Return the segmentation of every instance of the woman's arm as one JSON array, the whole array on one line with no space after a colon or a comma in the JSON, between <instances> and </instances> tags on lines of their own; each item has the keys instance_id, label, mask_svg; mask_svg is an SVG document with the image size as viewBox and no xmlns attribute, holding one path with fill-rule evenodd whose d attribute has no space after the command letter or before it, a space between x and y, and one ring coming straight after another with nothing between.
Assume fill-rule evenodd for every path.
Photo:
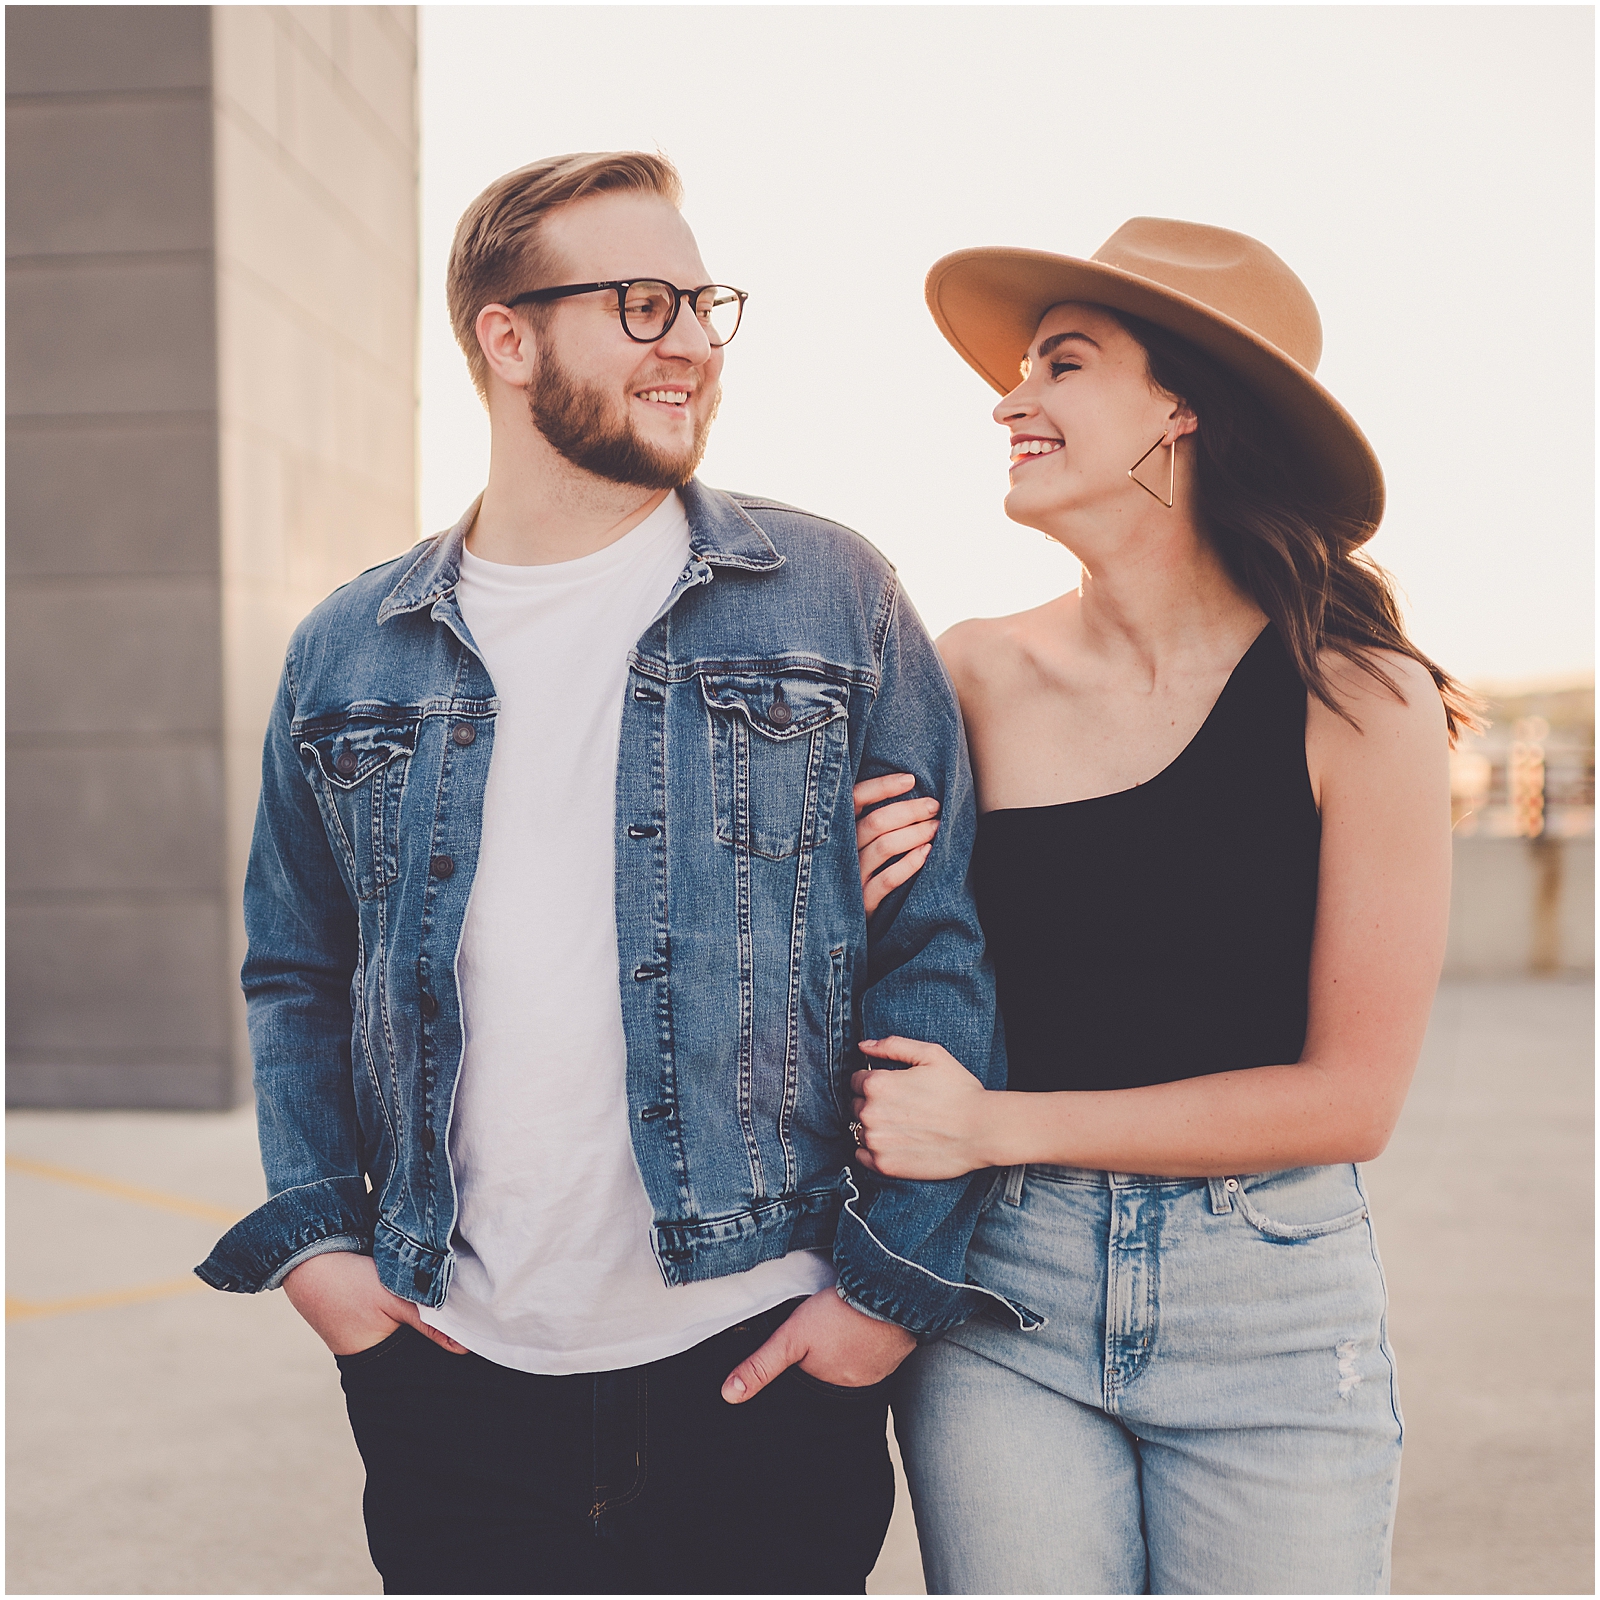
<instances>
[{"instance_id":1,"label":"woman's arm","mask_svg":"<svg viewBox=\"0 0 1600 1600\"><path fill-rule=\"evenodd\" d=\"M1119 1091L1046 1093L985 1092L945 1051L905 1039L861 1044L864 1055L911 1064L907 1071L860 1073L855 1077L867 1164L901 1177L936 1177L986 1166L1041 1162L1160 1175L1201 1176L1370 1159L1382 1152L1394 1128L1417 1060L1442 960L1448 912L1450 857L1447 747L1442 707L1427 672L1407 659L1384 655L1381 662L1406 695L1404 704L1346 661L1330 662L1343 701L1361 726L1359 731L1311 698L1307 726L1308 765L1322 814L1322 839L1306 1043L1299 1061Z\"/></svg>"}]
</instances>

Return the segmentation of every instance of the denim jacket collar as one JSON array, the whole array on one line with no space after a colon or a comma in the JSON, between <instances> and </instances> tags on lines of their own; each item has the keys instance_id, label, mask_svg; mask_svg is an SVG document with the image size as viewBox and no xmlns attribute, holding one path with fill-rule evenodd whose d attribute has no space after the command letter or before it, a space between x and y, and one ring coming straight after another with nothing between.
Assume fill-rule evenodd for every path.
<instances>
[{"instance_id":1,"label":"denim jacket collar","mask_svg":"<svg viewBox=\"0 0 1600 1600\"><path fill-rule=\"evenodd\" d=\"M786 558L778 552L764 532L730 496L704 486L696 478L680 489L690 527L691 556L709 566L721 566L754 572L768 572L784 565ZM449 531L423 545L379 607L377 619L380 624L392 617L435 604L454 588L458 578L465 538L474 523L482 498L481 493Z\"/></svg>"},{"instance_id":2,"label":"denim jacket collar","mask_svg":"<svg viewBox=\"0 0 1600 1600\"><path fill-rule=\"evenodd\" d=\"M396 585L382 601L377 614L377 622L381 625L392 617L434 604L453 589L459 577L462 551L466 535L475 521L482 499L481 492L453 527L445 533L421 544Z\"/></svg>"},{"instance_id":3,"label":"denim jacket collar","mask_svg":"<svg viewBox=\"0 0 1600 1600\"><path fill-rule=\"evenodd\" d=\"M691 552L710 566L724 566L754 572L768 572L784 565L787 557L778 552L764 532L732 497L707 487L694 478L680 490L690 526Z\"/></svg>"}]
</instances>

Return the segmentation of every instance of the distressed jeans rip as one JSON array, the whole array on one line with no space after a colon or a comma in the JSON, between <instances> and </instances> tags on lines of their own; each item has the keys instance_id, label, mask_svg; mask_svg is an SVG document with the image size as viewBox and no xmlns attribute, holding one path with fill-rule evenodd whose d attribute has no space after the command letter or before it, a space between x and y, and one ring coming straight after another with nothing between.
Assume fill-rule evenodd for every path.
<instances>
[{"instance_id":1,"label":"distressed jeans rip","mask_svg":"<svg viewBox=\"0 0 1600 1600\"><path fill-rule=\"evenodd\" d=\"M1358 1343L1355 1339L1338 1342L1336 1349L1339 1376L1338 1391L1340 1399L1345 1399L1362 1383L1362 1377L1356 1370Z\"/></svg>"}]
</instances>

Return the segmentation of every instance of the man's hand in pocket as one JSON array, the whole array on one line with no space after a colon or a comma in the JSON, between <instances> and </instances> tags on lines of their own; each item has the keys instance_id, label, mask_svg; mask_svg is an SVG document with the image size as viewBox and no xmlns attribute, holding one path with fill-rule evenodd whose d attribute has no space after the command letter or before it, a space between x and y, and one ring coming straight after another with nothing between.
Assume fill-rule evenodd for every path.
<instances>
[{"instance_id":1,"label":"man's hand in pocket","mask_svg":"<svg viewBox=\"0 0 1600 1600\"><path fill-rule=\"evenodd\" d=\"M381 1283L372 1257L348 1251L330 1251L310 1258L288 1274L282 1286L295 1308L335 1355L351 1355L372 1347L391 1335L399 1324L406 1323L449 1352L465 1355L467 1348L422 1321L417 1306L391 1293Z\"/></svg>"}]
</instances>

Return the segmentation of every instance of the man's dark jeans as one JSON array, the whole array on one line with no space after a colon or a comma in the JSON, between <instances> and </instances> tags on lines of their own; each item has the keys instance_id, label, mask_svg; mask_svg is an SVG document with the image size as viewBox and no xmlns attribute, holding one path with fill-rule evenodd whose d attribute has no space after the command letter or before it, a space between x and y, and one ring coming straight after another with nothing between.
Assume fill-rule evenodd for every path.
<instances>
[{"instance_id":1,"label":"man's dark jeans","mask_svg":"<svg viewBox=\"0 0 1600 1600\"><path fill-rule=\"evenodd\" d=\"M718 1394L726 1374L765 1340L799 1302L791 1302L724 1331L679 1355L620 1371L560 1376L526 1374L470 1355L451 1355L406 1325L372 1349L338 1359L353 1431L368 1472L364 1505L370 1552L388 1593L778 1593L862 1593L887 1531L895 1493L886 1440L887 1382L863 1389L839 1389L792 1368L750 1401L731 1407Z\"/></svg>"}]
</instances>

